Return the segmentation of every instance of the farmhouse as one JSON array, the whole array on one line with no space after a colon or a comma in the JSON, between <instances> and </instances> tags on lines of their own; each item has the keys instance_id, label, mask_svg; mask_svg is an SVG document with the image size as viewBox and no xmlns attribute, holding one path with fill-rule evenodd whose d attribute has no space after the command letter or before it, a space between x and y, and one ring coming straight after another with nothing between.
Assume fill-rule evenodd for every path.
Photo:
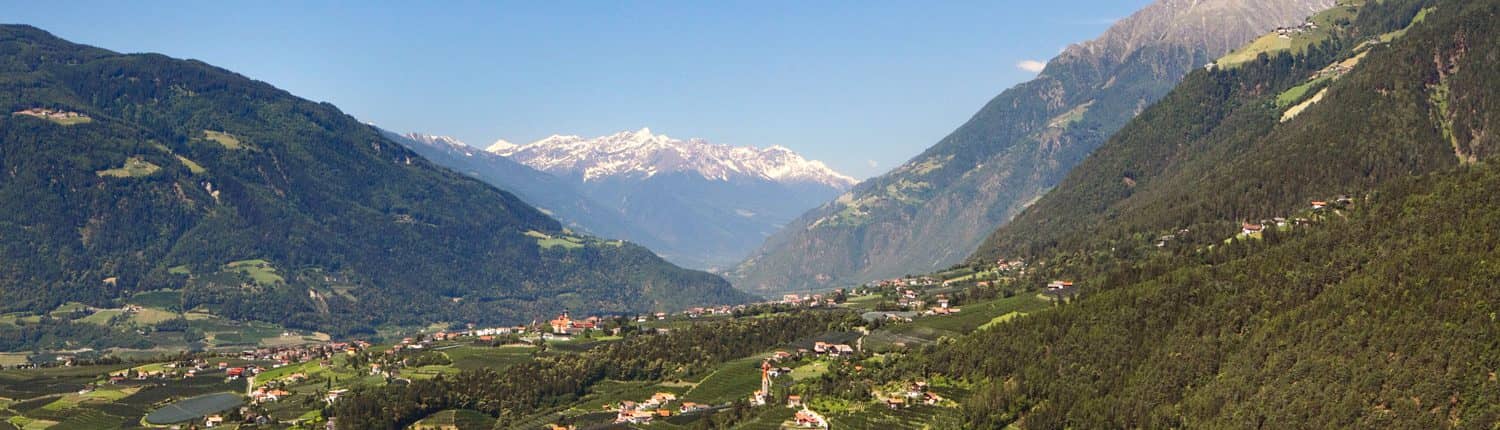
<instances>
[{"instance_id":1,"label":"farmhouse","mask_svg":"<svg viewBox=\"0 0 1500 430\"><path fill-rule=\"evenodd\" d=\"M833 346L833 352L830 354L835 357L842 356L852 355L854 353L854 349L850 345L844 344L838 344Z\"/></svg>"},{"instance_id":2,"label":"farmhouse","mask_svg":"<svg viewBox=\"0 0 1500 430\"><path fill-rule=\"evenodd\" d=\"M796 413L794 417L795 424L799 427L808 428L827 428L827 422L822 416L813 411L804 408Z\"/></svg>"},{"instance_id":3,"label":"farmhouse","mask_svg":"<svg viewBox=\"0 0 1500 430\"><path fill-rule=\"evenodd\" d=\"M1246 222L1242 224L1242 233L1247 235L1255 233L1261 233L1264 229L1264 225L1256 223L1250 223Z\"/></svg>"}]
</instances>

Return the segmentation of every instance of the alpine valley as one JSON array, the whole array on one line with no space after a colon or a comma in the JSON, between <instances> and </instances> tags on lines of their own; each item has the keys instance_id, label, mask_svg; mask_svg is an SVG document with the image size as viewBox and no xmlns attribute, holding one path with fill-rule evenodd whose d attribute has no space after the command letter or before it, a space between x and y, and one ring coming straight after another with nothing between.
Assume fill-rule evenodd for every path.
<instances>
[{"instance_id":1,"label":"alpine valley","mask_svg":"<svg viewBox=\"0 0 1500 430\"><path fill-rule=\"evenodd\" d=\"M1095 39L1063 50L1035 79L1005 91L942 141L888 173L859 183L782 147L736 147L668 137L645 129L598 137L560 136L481 149L443 136L393 133L221 68L155 54L122 54L67 42L26 24L0 30L0 243L0 429L234 428L239 429L636 429L640 430L1273 428L1500 429L1500 74L1500 0L1156 0ZM674 266L719 267L763 241L730 275L742 290L714 274ZM586 25L569 30L603 36Z\"/></svg>"}]
</instances>

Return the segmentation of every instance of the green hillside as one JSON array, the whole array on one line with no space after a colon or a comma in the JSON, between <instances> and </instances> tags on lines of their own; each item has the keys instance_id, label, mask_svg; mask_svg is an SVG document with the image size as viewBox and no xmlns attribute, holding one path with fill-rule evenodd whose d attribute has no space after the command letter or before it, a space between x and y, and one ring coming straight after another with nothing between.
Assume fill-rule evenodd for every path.
<instances>
[{"instance_id":1,"label":"green hillside","mask_svg":"<svg viewBox=\"0 0 1500 430\"><path fill-rule=\"evenodd\" d=\"M1024 257L1037 278L1079 279L1082 297L1050 311L1014 320L922 353L908 370L967 378L982 388L964 404L968 425L975 428L1394 428L1491 428L1500 423L1500 332L1496 332L1500 251L1500 168L1492 157L1497 96L1500 35L1494 32L1500 1L1390 1L1366 3L1349 23L1349 39L1335 38L1300 55L1266 56L1232 69L1196 72L1084 161L1061 185L991 238L974 260ZM1286 122L1276 98L1287 90L1321 77L1326 66L1362 55L1357 66L1325 82L1326 96ZM1267 224L1265 231L1240 235L1242 222ZM1405 28L1385 44L1380 37ZM1419 12L1425 19L1407 29ZM1311 200L1330 203L1313 210Z\"/></svg>"},{"instance_id":2,"label":"green hillside","mask_svg":"<svg viewBox=\"0 0 1500 430\"><path fill-rule=\"evenodd\" d=\"M63 41L33 27L0 26L0 107L14 113L36 108L80 113L92 120L66 125L28 115L4 115L0 124L0 276L0 311L40 312L70 300L105 308L138 291L181 289L183 310L200 309L236 319L261 320L340 334L369 333L378 325L434 322L521 322L568 308L577 312L637 312L747 299L714 275L678 269L639 246L583 239L587 246L540 246L526 231L564 236L558 223L506 192L435 166L332 106L303 100L269 85L199 62L149 54L123 55Z\"/></svg>"}]
</instances>

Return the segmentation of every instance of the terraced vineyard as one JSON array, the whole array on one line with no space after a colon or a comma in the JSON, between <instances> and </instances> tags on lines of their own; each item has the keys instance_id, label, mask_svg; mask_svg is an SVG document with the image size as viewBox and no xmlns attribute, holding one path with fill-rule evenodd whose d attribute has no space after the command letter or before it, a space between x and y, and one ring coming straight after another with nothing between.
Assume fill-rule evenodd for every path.
<instances>
[{"instance_id":1,"label":"terraced vineyard","mask_svg":"<svg viewBox=\"0 0 1500 430\"><path fill-rule=\"evenodd\" d=\"M719 366L717 370L707 376L683 396L684 400L706 404L720 404L742 399L747 397L759 388L761 367L764 356L760 355L731 361Z\"/></svg>"},{"instance_id":2,"label":"terraced vineyard","mask_svg":"<svg viewBox=\"0 0 1500 430\"><path fill-rule=\"evenodd\" d=\"M884 406L870 405L859 411L841 415L828 416L832 428L865 429L918 429L927 428L936 429L963 428L962 422L958 420L954 409L919 404L900 409L890 409Z\"/></svg>"}]
</instances>

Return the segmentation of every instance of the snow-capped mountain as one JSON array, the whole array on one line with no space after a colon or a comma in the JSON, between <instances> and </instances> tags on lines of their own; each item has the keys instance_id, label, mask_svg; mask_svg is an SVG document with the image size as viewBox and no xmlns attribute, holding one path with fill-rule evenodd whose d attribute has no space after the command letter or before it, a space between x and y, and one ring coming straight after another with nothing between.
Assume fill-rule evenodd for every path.
<instances>
[{"instance_id":1,"label":"snow-capped mountain","mask_svg":"<svg viewBox=\"0 0 1500 430\"><path fill-rule=\"evenodd\" d=\"M779 146L761 148L715 144L702 139L676 139L663 134L653 134L649 128L586 139L575 135L554 135L520 147L502 139L486 149L537 169L561 176L575 176L586 182L597 181L606 178L645 178L668 173L692 173L709 180L728 181L755 179L788 184L819 184L842 191L857 183L853 178L836 172L819 161L806 159L787 148Z\"/></svg>"},{"instance_id":2,"label":"snow-capped mountain","mask_svg":"<svg viewBox=\"0 0 1500 430\"><path fill-rule=\"evenodd\" d=\"M459 151L463 153L467 156L472 156L479 150L453 137L440 135L434 135L414 132L405 134L400 136L428 146L436 146Z\"/></svg>"},{"instance_id":3,"label":"snow-capped mountain","mask_svg":"<svg viewBox=\"0 0 1500 430\"><path fill-rule=\"evenodd\" d=\"M616 210L592 201L565 179L535 169L502 156L487 152L451 137L418 133L399 134L381 129L386 136L416 152L430 161L512 193L562 222L568 227L611 238L623 238L646 244L650 241L641 241L640 229L630 226Z\"/></svg>"}]
</instances>

